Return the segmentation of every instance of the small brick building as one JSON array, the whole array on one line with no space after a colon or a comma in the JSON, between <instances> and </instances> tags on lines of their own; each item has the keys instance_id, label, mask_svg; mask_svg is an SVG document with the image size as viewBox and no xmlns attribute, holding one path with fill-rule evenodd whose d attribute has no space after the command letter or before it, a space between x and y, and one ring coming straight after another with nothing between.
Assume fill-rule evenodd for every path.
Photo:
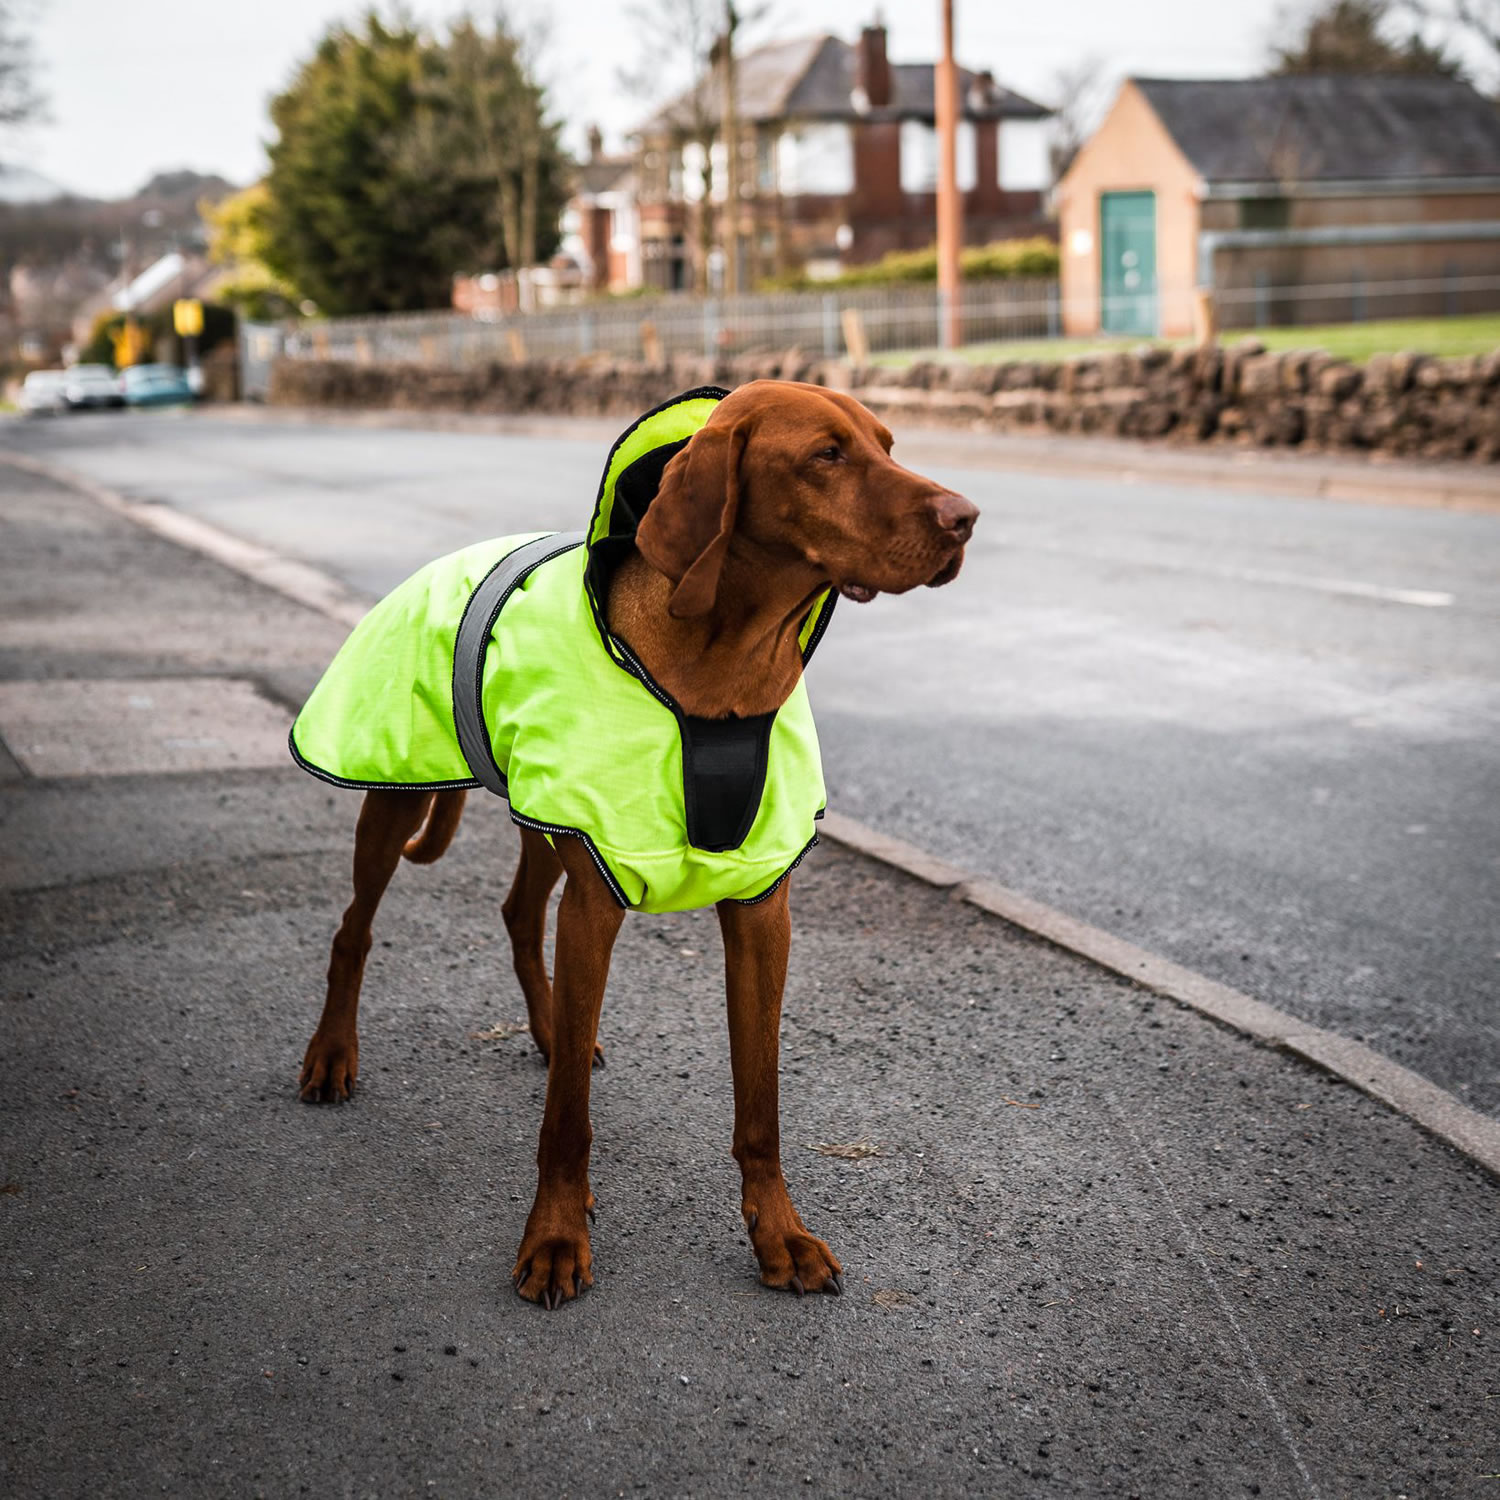
<instances>
[{"instance_id":1,"label":"small brick building","mask_svg":"<svg viewBox=\"0 0 1500 1500\"><path fill-rule=\"evenodd\" d=\"M735 61L739 174L738 239L745 286L767 275L803 268L831 274L843 266L874 260L891 250L925 247L935 239L936 142L933 64L892 63L887 56L885 27L876 24L851 45L829 35L770 44L746 53ZM713 242L727 244L727 153L722 133L723 83L717 72L638 127L635 180L644 284L668 290L711 283L701 262L702 214L715 215ZM999 85L989 72L960 69L959 183L964 199L965 239L972 243L1048 231L1042 196L1051 183L1047 108ZM711 192L704 204L702 160L704 136L711 136Z\"/></svg>"},{"instance_id":2,"label":"small brick building","mask_svg":"<svg viewBox=\"0 0 1500 1500\"><path fill-rule=\"evenodd\" d=\"M1113 332L1179 336L1192 332L1194 289L1211 288L1221 325L1237 327L1435 315L1500 308L1500 111L1466 84L1443 78L1332 75L1236 80L1127 79L1106 118L1086 143L1057 187L1065 331L1074 334Z\"/></svg>"}]
</instances>

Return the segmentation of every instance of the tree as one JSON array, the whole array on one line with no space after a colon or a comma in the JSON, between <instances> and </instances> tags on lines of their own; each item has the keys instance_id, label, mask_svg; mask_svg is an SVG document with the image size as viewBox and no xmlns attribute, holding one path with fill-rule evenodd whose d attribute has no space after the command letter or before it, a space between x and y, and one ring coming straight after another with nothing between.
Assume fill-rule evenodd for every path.
<instances>
[{"instance_id":1,"label":"tree","mask_svg":"<svg viewBox=\"0 0 1500 1500\"><path fill-rule=\"evenodd\" d=\"M292 315L303 300L291 283L276 274L268 264L269 242L268 217L271 199L265 182L258 182L215 203L201 202L200 212L209 232L209 260L229 270L229 279L217 286L217 298L252 320L267 321Z\"/></svg>"},{"instance_id":2,"label":"tree","mask_svg":"<svg viewBox=\"0 0 1500 1500\"><path fill-rule=\"evenodd\" d=\"M41 116L45 101L35 82L35 69L30 40L21 30L16 0L0 0L0 125L11 126L23 124Z\"/></svg>"},{"instance_id":3,"label":"tree","mask_svg":"<svg viewBox=\"0 0 1500 1500\"><path fill-rule=\"evenodd\" d=\"M667 89L682 88L670 111L670 151L678 148L678 135L698 147L701 177L697 222L698 242L696 277L700 290L708 287L708 266L714 240L712 147L720 122L720 105L715 96L712 66L716 35L714 23L719 13L719 0L632 0L625 10L640 38L640 57L635 69L621 68L619 75L622 86L642 99L660 100Z\"/></svg>"},{"instance_id":4,"label":"tree","mask_svg":"<svg viewBox=\"0 0 1500 1500\"><path fill-rule=\"evenodd\" d=\"M1490 68L1488 80L1492 90L1498 81L1495 69L1500 67L1500 0L1404 0L1404 7L1421 23L1435 23L1450 33L1469 37L1488 53Z\"/></svg>"},{"instance_id":5,"label":"tree","mask_svg":"<svg viewBox=\"0 0 1500 1500\"><path fill-rule=\"evenodd\" d=\"M1055 104L1050 160L1053 181L1061 179L1098 122L1100 97L1106 78L1105 61L1098 54L1086 54L1054 73L1052 91Z\"/></svg>"},{"instance_id":6,"label":"tree","mask_svg":"<svg viewBox=\"0 0 1500 1500\"><path fill-rule=\"evenodd\" d=\"M432 128L419 132L414 147L418 155L429 149L457 152L477 191L490 197L489 218L500 244L485 263L511 267L531 265L554 252L558 238L556 227L567 197L569 167L558 140L559 125L546 117L544 90L531 78L520 39L501 26L488 33L467 18L456 22L421 93Z\"/></svg>"},{"instance_id":7,"label":"tree","mask_svg":"<svg viewBox=\"0 0 1500 1500\"><path fill-rule=\"evenodd\" d=\"M335 25L270 110L279 136L270 149L263 259L271 270L331 314L447 306L456 270L524 265L554 247L569 165L545 116L543 92L530 78L515 40L500 22L488 33L468 21L458 22L447 39L432 38L404 20L387 24L371 13L359 32Z\"/></svg>"},{"instance_id":8,"label":"tree","mask_svg":"<svg viewBox=\"0 0 1500 1500\"><path fill-rule=\"evenodd\" d=\"M1399 40L1388 37L1393 8L1389 0L1326 0L1301 23L1301 32L1289 46L1272 46L1271 76L1321 73L1430 75L1461 78L1465 75L1462 64L1412 31ZM1278 20L1280 28L1296 24L1284 10Z\"/></svg>"}]
</instances>

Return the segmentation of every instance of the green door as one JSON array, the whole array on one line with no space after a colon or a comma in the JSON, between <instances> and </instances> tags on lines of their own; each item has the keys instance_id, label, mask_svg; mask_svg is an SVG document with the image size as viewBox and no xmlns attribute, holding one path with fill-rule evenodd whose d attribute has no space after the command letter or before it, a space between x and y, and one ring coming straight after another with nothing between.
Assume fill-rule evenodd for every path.
<instances>
[{"instance_id":1,"label":"green door","mask_svg":"<svg viewBox=\"0 0 1500 1500\"><path fill-rule=\"evenodd\" d=\"M1156 265L1155 195L1149 191L1102 193L1100 200L1101 304L1101 330L1129 334L1155 335L1158 330Z\"/></svg>"}]
</instances>

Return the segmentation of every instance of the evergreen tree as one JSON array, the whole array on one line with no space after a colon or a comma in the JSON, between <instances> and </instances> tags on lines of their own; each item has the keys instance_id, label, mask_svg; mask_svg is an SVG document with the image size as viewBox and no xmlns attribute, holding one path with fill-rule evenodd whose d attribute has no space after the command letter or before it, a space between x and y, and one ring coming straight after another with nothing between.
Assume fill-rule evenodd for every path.
<instances>
[{"instance_id":1,"label":"evergreen tree","mask_svg":"<svg viewBox=\"0 0 1500 1500\"><path fill-rule=\"evenodd\" d=\"M446 39L434 39L407 22L385 23L371 13L360 31L335 26L270 110L279 136L269 150L264 261L278 275L331 314L419 309L449 305L454 272L529 263L554 248L568 169L540 89L528 75L515 40L499 23L489 32L461 21Z\"/></svg>"},{"instance_id":2,"label":"evergreen tree","mask_svg":"<svg viewBox=\"0 0 1500 1500\"><path fill-rule=\"evenodd\" d=\"M1413 32L1398 41L1385 35L1393 9L1388 0L1327 0L1304 22L1302 31L1290 45L1272 47L1272 76L1319 73L1432 75L1456 78L1465 76L1461 63Z\"/></svg>"}]
</instances>

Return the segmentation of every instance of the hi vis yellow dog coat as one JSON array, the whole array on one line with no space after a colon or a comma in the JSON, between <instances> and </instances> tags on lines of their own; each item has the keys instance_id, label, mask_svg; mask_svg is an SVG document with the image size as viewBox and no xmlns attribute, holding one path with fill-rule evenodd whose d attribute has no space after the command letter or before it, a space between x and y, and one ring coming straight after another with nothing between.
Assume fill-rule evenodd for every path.
<instances>
[{"instance_id":1,"label":"hi vis yellow dog coat","mask_svg":"<svg viewBox=\"0 0 1500 1500\"><path fill-rule=\"evenodd\" d=\"M638 419L611 449L588 533L526 534L477 543L430 564L381 601L356 627L307 701L290 732L291 754L305 770L338 786L424 789L486 787L508 799L512 820L547 834L580 836L621 906L653 912L686 910L728 899L751 902L768 897L814 844L825 796L817 738L803 680L777 712L744 719L710 720L686 715L607 626L604 608L610 574L632 549L635 528L658 489L665 465L704 423L726 391L710 387L689 391ZM799 632L804 663L825 630L836 596L828 590L813 605Z\"/></svg>"}]
</instances>

